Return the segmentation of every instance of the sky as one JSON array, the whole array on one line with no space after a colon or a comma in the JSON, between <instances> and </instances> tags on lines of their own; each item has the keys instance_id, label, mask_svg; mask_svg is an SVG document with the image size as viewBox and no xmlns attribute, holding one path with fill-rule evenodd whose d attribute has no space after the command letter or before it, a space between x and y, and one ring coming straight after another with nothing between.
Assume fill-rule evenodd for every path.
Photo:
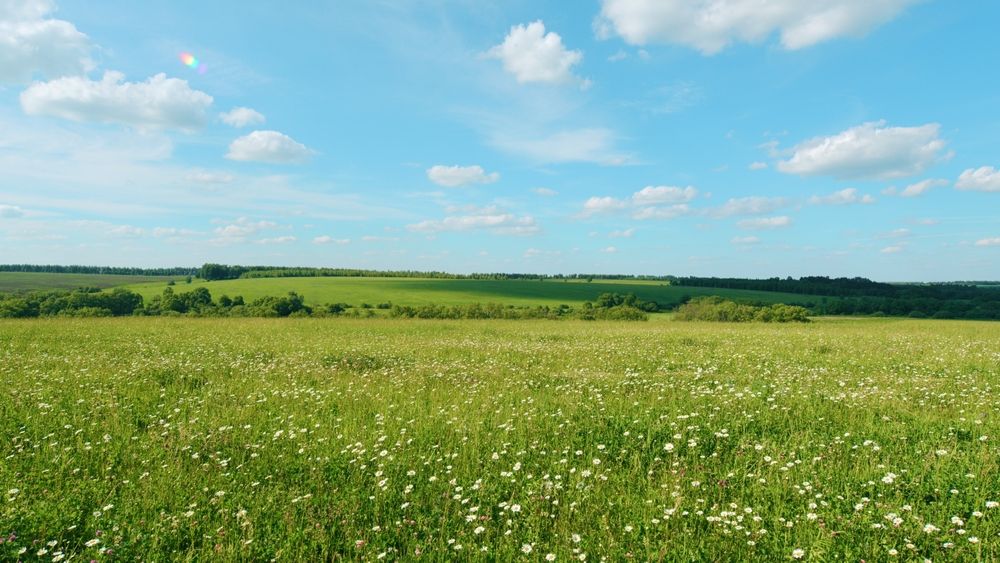
<instances>
[{"instance_id":1,"label":"sky","mask_svg":"<svg viewBox=\"0 0 1000 563\"><path fill-rule=\"evenodd\" d=\"M219 263L475 272L600 273L758 277L820 275L911 281L1000 279L1000 36L995 33L1000 4L989 0L585 0L370 0L293 2L150 0L0 0L0 263L48 263L156 267Z\"/></svg>"}]
</instances>

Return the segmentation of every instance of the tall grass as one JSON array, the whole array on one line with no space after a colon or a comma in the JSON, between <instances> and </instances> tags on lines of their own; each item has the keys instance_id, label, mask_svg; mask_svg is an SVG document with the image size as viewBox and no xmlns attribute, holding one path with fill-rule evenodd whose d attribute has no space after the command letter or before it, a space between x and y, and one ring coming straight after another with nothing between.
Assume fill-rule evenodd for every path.
<instances>
[{"instance_id":1,"label":"tall grass","mask_svg":"<svg viewBox=\"0 0 1000 563\"><path fill-rule=\"evenodd\" d=\"M325 559L622 560L993 560L1000 558L1000 473L997 466L1000 324L880 320L819 322L803 325L368 320L140 319L0 321L0 560L321 560Z\"/></svg>"}]
</instances>

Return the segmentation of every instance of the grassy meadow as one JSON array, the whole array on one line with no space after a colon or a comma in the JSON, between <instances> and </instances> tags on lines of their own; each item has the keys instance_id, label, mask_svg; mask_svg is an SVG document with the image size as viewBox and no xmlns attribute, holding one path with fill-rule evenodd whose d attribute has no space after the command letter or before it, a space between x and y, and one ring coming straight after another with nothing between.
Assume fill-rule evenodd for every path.
<instances>
[{"instance_id":1,"label":"grassy meadow","mask_svg":"<svg viewBox=\"0 0 1000 563\"><path fill-rule=\"evenodd\" d=\"M801 325L518 321L426 321L325 319L127 319L0 321L0 560L404 560L757 561L808 560L992 561L1000 559L1000 405L996 400L1000 370L1000 324L970 322L838 319Z\"/></svg>"},{"instance_id":2,"label":"grassy meadow","mask_svg":"<svg viewBox=\"0 0 1000 563\"><path fill-rule=\"evenodd\" d=\"M685 296L718 295L737 300L793 304L817 301L820 297L775 292L672 286L662 282L623 280L568 281L440 279L335 277L289 277L224 280L207 282L199 279L190 284L179 283L172 288L179 293L203 286L209 290L213 297L242 295L247 301L267 296L279 296L294 291L304 296L307 303L313 305L342 302L357 306L363 303L374 305L388 301L401 305L460 305L491 302L518 306L553 305L565 304L577 306L587 301L593 301L602 293L634 293L642 300L651 300L663 304L676 304ZM142 295L147 302L166 288L165 281L130 285L125 287Z\"/></svg>"}]
</instances>

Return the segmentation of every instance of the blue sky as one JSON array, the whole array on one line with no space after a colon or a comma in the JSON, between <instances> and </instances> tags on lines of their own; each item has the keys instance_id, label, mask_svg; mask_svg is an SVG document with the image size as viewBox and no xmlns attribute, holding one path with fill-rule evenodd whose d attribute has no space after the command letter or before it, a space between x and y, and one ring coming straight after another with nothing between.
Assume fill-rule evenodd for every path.
<instances>
[{"instance_id":1,"label":"blue sky","mask_svg":"<svg viewBox=\"0 0 1000 563\"><path fill-rule=\"evenodd\" d=\"M437 0L273 3L247 2L0 0L0 262L162 266L214 262L483 272L618 273L767 277L811 275L860 276L890 280L1000 279L1000 79L994 69L1000 41L994 30L1000 3L929 0L607 0L579 2ZM198 59L186 66L182 52Z\"/></svg>"}]
</instances>

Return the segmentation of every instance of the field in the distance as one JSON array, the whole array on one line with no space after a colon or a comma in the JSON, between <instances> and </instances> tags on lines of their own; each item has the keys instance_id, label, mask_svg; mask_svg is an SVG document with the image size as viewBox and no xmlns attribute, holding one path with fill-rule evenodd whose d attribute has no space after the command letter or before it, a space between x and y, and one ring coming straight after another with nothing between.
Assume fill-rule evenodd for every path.
<instances>
[{"instance_id":1,"label":"field in the distance","mask_svg":"<svg viewBox=\"0 0 1000 563\"><path fill-rule=\"evenodd\" d=\"M164 284L170 279L182 279L181 275L172 277L95 274L51 273L22 272L0 272L0 292L41 290L72 289L83 287L90 287L107 288L146 282L154 282Z\"/></svg>"},{"instance_id":2,"label":"field in the distance","mask_svg":"<svg viewBox=\"0 0 1000 563\"><path fill-rule=\"evenodd\" d=\"M0 559L52 557L134 560L380 560L526 560L691 561L870 560L994 561L1000 558L1000 422L996 397L1000 367L1000 324L976 322L860 320L795 325L601 322L200 319L133 319L0 321Z\"/></svg>"},{"instance_id":3,"label":"field in the distance","mask_svg":"<svg viewBox=\"0 0 1000 563\"><path fill-rule=\"evenodd\" d=\"M508 305L579 305L586 301L593 301L602 293L635 293L640 299L657 301L662 304L677 304L683 296L719 295L738 300L793 304L817 301L820 297L771 292L671 286L663 282L620 280L571 281L435 279L327 277L300 277L296 278L267 278L212 281L196 280L191 284L179 283L173 287L175 292L189 291L196 287L206 287L214 297L242 295L247 301L266 296L282 296L293 290L304 296L307 303L313 305L342 302L357 306L366 303L373 305L388 302L401 305L456 305L493 302ZM165 282L125 286L141 294L147 302L166 288Z\"/></svg>"}]
</instances>

